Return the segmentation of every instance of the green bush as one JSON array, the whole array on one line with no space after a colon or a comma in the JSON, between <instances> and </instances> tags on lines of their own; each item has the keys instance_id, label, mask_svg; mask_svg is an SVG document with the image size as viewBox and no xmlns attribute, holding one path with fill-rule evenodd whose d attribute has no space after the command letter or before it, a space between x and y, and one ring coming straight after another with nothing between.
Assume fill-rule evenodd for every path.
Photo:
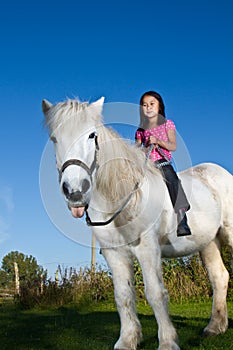
<instances>
[{"instance_id":1,"label":"green bush","mask_svg":"<svg viewBox=\"0 0 233 350\"><path fill-rule=\"evenodd\" d=\"M169 294L170 300L175 302L179 302L187 300L202 300L210 297L212 293L210 283L208 279L207 273L202 265L198 254L191 257L184 259L181 258L169 260L164 260L162 265L163 267L164 282Z\"/></svg>"},{"instance_id":2,"label":"green bush","mask_svg":"<svg viewBox=\"0 0 233 350\"><path fill-rule=\"evenodd\" d=\"M88 268L79 270L78 273L74 268L66 269L68 268L62 269L60 265L58 268L55 281L48 280L43 288L43 293L39 292L38 288L35 288L35 284L29 285L23 284L20 289L20 294L16 300L23 308L27 309L36 306L42 306L51 305L59 307L74 302L81 306L89 303L107 300L113 296L113 290L112 279L108 271L103 270L101 267L96 268L95 272Z\"/></svg>"},{"instance_id":3,"label":"green bush","mask_svg":"<svg viewBox=\"0 0 233 350\"><path fill-rule=\"evenodd\" d=\"M233 300L233 257L232 252L230 248L231 247L225 246L222 250L222 255L224 263L229 273L230 277L229 281L228 296L229 299Z\"/></svg>"},{"instance_id":4,"label":"green bush","mask_svg":"<svg viewBox=\"0 0 233 350\"><path fill-rule=\"evenodd\" d=\"M212 291L207 272L202 263L198 254L197 254L190 257L173 259L162 259L163 276L165 287L167 288L170 300L174 302L178 302L194 300L205 300L212 297ZM230 275L228 294L229 299L233 299L233 287L232 254L228 247L224 247L222 250L222 256L226 267ZM136 260L134 265L135 287L136 285L137 295L140 298L145 298L144 291L144 286L141 268Z\"/></svg>"},{"instance_id":5,"label":"green bush","mask_svg":"<svg viewBox=\"0 0 233 350\"><path fill-rule=\"evenodd\" d=\"M43 287L43 294L40 288L37 281L25 281L21 285L21 291L20 295L16 300L24 308L30 308L37 305L42 306L51 305L59 307L70 303L74 303L80 307L87 305L91 303L113 299L113 285L110 272L100 266L96 267L95 273L89 268L77 270L73 268L62 268L58 266L55 281L47 280ZM163 259L162 263L164 283L169 295L171 301L176 302L200 300L205 300L211 298L212 291L207 273L200 260L199 255L195 255L189 258L167 259ZM144 285L141 268L135 260L134 267L134 280L138 299L144 299L145 303ZM229 284L228 298L233 299L233 285L231 265L231 251L227 248L223 248L223 258L231 277Z\"/></svg>"}]
</instances>

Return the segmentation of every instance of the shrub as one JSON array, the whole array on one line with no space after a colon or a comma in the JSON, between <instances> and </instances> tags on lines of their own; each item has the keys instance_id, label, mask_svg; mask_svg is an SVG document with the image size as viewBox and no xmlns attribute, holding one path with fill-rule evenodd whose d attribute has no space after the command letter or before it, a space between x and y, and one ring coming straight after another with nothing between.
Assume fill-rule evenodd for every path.
<instances>
[{"instance_id":1,"label":"shrub","mask_svg":"<svg viewBox=\"0 0 233 350\"><path fill-rule=\"evenodd\" d=\"M81 306L93 302L103 301L113 296L113 290L112 279L108 271L103 270L100 266L94 273L91 269L81 269L77 272L73 267L69 269L58 266L58 268L55 281L49 280L44 284L43 293L39 293L38 289L32 286L24 284L21 288L20 294L16 300L23 308L31 308L37 305L42 306L51 305L60 307L61 306L74 302Z\"/></svg>"},{"instance_id":2,"label":"shrub","mask_svg":"<svg viewBox=\"0 0 233 350\"><path fill-rule=\"evenodd\" d=\"M210 297L212 293L206 270L204 268L200 260L199 255L195 255L189 258L181 258L169 260L164 260L162 265L163 267L164 282L166 287L168 290L169 296L172 301L179 302L185 300L196 300L205 299Z\"/></svg>"},{"instance_id":3,"label":"shrub","mask_svg":"<svg viewBox=\"0 0 233 350\"><path fill-rule=\"evenodd\" d=\"M96 267L96 272L89 268L77 270L73 268L68 269L58 266L55 281L47 280L44 286L42 294L37 282L33 280L31 283L25 281L21 286L21 292L17 300L23 308L30 308L36 305L47 305L62 306L69 303L76 303L79 307L87 305L91 303L113 299L113 285L110 272L100 266ZM165 287L168 289L169 296L171 301L178 302L189 300L202 300L210 298L212 294L210 283L206 271L201 262L198 254L188 258L181 258L168 260L166 259L162 260L163 275ZM144 285L141 268L136 260L134 266L134 282L136 287L137 297L145 300L144 289ZM232 278L231 261L232 256L230 249L224 247L223 252L223 258L230 274ZM228 298L233 298L233 282L230 278L229 287Z\"/></svg>"}]
</instances>

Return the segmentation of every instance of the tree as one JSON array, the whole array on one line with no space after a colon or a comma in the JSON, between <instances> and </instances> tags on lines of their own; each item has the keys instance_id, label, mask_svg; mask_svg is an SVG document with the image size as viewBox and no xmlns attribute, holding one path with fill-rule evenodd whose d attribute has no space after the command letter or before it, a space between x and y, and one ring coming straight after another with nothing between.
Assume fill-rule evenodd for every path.
<instances>
[{"instance_id":1,"label":"tree","mask_svg":"<svg viewBox=\"0 0 233 350\"><path fill-rule=\"evenodd\" d=\"M15 276L14 263L17 263L19 272L20 287L34 287L40 285L41 280L45 281L47 277L47 271L44 270L43 267L39 266L36 259L32 256L27 256L17 251L12 251L3 258L2 262L2 266L0 272L0 277L4 277L5 283L12 286L15 280Z\"/></svg>"},{"instance_id":2,"label":"tree","mask_svg":"<svg viewBox=\"0 0 233 350\"><path fill-rule=\"evenodd\" d=\"M8 277L7 273L3 270L0 270L0 287L1 289L5 288L4 289L8 287Z\"/></svg>"}]
</instances>

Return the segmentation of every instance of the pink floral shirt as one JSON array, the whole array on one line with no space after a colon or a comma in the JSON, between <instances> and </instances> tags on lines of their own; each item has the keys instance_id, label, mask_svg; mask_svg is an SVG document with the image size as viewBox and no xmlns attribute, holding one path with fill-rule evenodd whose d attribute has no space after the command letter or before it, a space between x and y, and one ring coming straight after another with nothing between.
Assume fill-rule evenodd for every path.
<instances>
[{"instance_id":1,"label":"pink floral shirt","mask_svg":"<svg viewBox=\"0 0 233 350\"><path fill-rule=\"evenodd\" d=\"M154 136L159 139L164 141L168 141L168 137L167 132L169 130L176 130L175 123L171 120L167 120L165 123L160 125L155 128L150 129L146 130L140 128L136 130L135 139L141 142L145 147L149 147L148 140L150 136ZM151 153L150 157L153 162L162 159L164 159L163 155L160 154L159 151L154 148ZM168 159L172 158L171 152L164 148L160 147Z\"/></svg>"}]
</instances>

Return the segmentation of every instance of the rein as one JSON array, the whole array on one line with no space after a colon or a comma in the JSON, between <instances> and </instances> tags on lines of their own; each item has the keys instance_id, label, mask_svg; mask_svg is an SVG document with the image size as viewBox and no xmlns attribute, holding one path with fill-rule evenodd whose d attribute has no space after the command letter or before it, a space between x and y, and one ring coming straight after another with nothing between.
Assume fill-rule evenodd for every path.
<instances>
[{"instance_id":1,"label":"rein","mask_svg":"<svg viewBox=\"0 0 233 350\"><path fill-rule=\"evenodd\" d=\"M125 201L119 209L115 212L111 218L105 221L97 221L93 222L90 218L87 209L85 209L86 217L86 222L88 226L105 226L111 223L125 208L126 207L135 191L137 190L139 186L139 182L137 182L134 187L131 193L130 193ZM154 146L153 144L151 145L150 146L148 153L147 151L145 162L145 168L147 165L147 163L151 153Z\"/></svg>"},{"instance_id":2,"label":"rein","mask_svg":"<svg viewBox=\"0 0 233 350\"><path fill-rule=\"evenodd\" d=\"M85 209L86 215L86 222L88 226L104 226L109 224L122 212L129 202L131 198L134 193L138 188L139 187L139 183L137 182L135 185L133 190L129 195L126 200L123 204L114 214L111 218L105 221L94 221L96 222L91 221L91 220L88 213L87 209Z\"/></svg>"}]
</instances>

